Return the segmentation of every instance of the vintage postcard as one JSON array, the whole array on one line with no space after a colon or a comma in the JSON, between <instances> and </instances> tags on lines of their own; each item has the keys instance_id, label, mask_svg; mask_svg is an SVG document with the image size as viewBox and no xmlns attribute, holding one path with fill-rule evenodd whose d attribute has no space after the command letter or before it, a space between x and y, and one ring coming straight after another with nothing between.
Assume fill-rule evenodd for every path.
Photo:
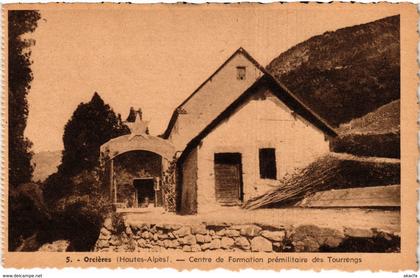
<instances>
[{"instance_id":1,"label":"vintage postcard","mask_svg":"<svg viewBox=\"0 0 420 278\"><path fill-rule=\"evenodd\" d=\"M249 4L159 4L20 4L3 6L4 44L3 124L5 136L3 186L4 198L3 263L6 268L61 267L215 269L323 269L389 271L416 269L417 226L416 219L417 190L416 167L418 158L417 137L417 41L417 6L409 4L299 4Z\"/></svg>"}]
</instances>

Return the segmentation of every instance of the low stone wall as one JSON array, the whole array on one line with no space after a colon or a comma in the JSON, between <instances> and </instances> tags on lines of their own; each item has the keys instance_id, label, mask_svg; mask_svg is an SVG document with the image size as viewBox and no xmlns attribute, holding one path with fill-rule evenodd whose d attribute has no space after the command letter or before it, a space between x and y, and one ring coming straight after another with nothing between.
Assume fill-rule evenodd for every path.
<instances>
[{"instance_id":1,"label":"low stone wall","mask_svg":"<svg viewBox=\"0 0 420 278\"><path fill-rule=\"evenodd\" d=\"M219 224L203 223L191 225L185 224L153 224L147 223L127 225L118 229L113 227L112 222L108 219L101 230L94 251L117 251L125 252L136 251L141 252L148 251L157 252L165 250L177 250L191 252L218 250L249 252L337 252L343 251L348 252L400 252L400 241L399 234L373 229L362 229L344 228L340 230L319 227L312 225L304 225L296 227L271 226L255 224Z\"/></svg>"}]
</instances>

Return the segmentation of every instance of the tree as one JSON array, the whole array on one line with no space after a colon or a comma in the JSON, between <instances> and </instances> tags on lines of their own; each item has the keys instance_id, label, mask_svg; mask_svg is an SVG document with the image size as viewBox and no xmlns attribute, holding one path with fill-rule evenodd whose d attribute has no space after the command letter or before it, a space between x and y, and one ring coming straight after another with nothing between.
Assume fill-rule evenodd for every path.
<instances>
[{"instance_id":1,"label":"tree","mask_svg":"<svg viewBox=\"0 0 420 278\"><path fill-rule=\"evenodd\" d=\"M50 239L59 236L70 241L69 249L73 251L91 251L97 239L105 217L111 212L112 207L107 196L104 192L98 175L98 171L93 170L84 171L71 178L72 190L70 194L66 195L57 202L54 207L54 216L56 223L54 228L59 230L57 235L49 235Z\"/></svg>"},{"instance_id":2,"label":"tree","mask_svg":"<svg viewBox=\"0 0 420 278\"><path fill-rule=\"evenodd\" d=\"M119 115L116 115L109 105L105 104L99 95L95 92L90 102L86 103L81 103L77 108L68 122L65 127L63 138L64 148L61 165L59 167L59 171L68 176L72 176L79 173L84 170L91 170L98 166L99 160L100 146L112 138L129 133L129 129L123 124Z\"/></svg>"},{"instance_id":3,"label":"tree","mask_svg":"<svg viewBox=\"0 0 420 278\"><path fill-rule=\"evenodd\" d=\"M58 171L47 178L44 183L44 197L49 206L53 206L58 200L67 196L76 194L73 178L85 171L95 171L99 165L99 158L100 146L112 138L127 134L130 132L127 126L123 124L120 115L116 115L109 105L105 103L96 91L91 100L86 103L80 103L65 126L63 137L64 149L62 154L61 163L58 167Z\"/></svg>"},{"instance_id":4,"label":"tree","mask_svg":"<svg viewBox=\"0 0 420 278\"><path fill-rule=\"evenodd\" d=\"M50 206L54 206L55 202L62 198L75 194L75 184L72 179L84 171L95 171L99 164L100 146L111 139L129 133L128 127L122 123L120 115L116 115L109 105L105 104L99 94L95 92L91 100L87 103L80 103L65 126L63 137L64 149L62 155L62 159L57 172L49 176L44 183L44 194L45 200Z\"/></svg>"},{"instance_id":5,"label":"tree","mask_svg":"<svg viewBox=\"0 0 420 278\"><path fill-rule=\"evenodd\" d=\"M122 123L120 115L116 115L109 105L105 104L97 92L92 98L88 103L82 103L77 107L72 116L65 126L63 138L64 148L61 162L57 172L49 176L44 184L44 198L53 212L54 222L50 231L49 238L64 238L70 240L70 249L76 251L90 251L98 238L101 226L105 216L110 210L109 196L103 190L99 177L99 162L100 146L112 138L130 133L128 127Z\"/></svg>"},{"instance_id":6,"label":"tree","mask_svg":"<svg viewBox=\"0 0 420 278\"><path fill-rule=\"evenodd\" d=\"M24 135L28 113L27 95L30 89L30 84L33 79L33 75L30 67L32 63L30 56L32 52L28 49L36 42L33 40L23 39L22 35L26 33L31 33L36 29L38 21L41 17L39 12L34 10L22 10L18 11L8 11L8 18L8 109L9 131L8 145L9 147L9 181L10 187L15 187L21 184L31 181L33 169L31 165L32 154L30 150L32 144Z\"/></svg>"},{"instance_id":7,"label":"tree","mask_svg":"<svg viewBox=\"0 0 420 278\"><path fill-rule=\"evenodd\" d=\"M9 229L9 242L8 247L11 252L17 248L22 251L34 251L39 247L39 243L36 238L42 229L50 220L50 216L47 208L44 206L43 193L40 186L34 183L24 183L15 188L11 188L9 194Z\"/></svg>"}]
</instances>

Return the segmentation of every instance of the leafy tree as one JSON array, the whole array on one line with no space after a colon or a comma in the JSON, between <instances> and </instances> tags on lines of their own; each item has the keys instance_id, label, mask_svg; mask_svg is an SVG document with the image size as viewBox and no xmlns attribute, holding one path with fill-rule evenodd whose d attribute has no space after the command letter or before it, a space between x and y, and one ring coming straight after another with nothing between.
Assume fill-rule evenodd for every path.
<instances>
[{"instance_id":1,"label":"leafy tree","mask_svg":"<svg viewBox=\"0 0 420 278\"><path fill-rule=\"evenodd\" d=\"M104 218L110 210L108 191L104 192L99 176L99 160L100 146L111 139L129 133L129 129L122 122L120 115L116 115L109 105L105 104L97 92L89 102L79 104L64 129L63 141L64 145L62 160L57 172L49 176L44 184L44 197L53 214L51 224L50 233L43 233L39 241L45 241L45 238L62 238L70 240L69 250L78 251L88 251L92 249L97 239Z\"/></svg>"},{"instance_id":2,"label":"leafy tree","mask_svg":"<svg viewBox=\"0 0 420 278\"><path fill-rule=\"evenodd\" d=\"M30 88L30 84L33 79L33 75L30 67L32 63L30 56L32 52L28 49L36 42L33 40L23 39L22 34L31 33L36 29L38 21L41 17L39 12L34 10L20 10L18 11L8 11L8 18L8 101L9 139L8 137L9 151L9 181L10 187L15 187L31 180L33 169L31 165L31 160L32 154L30 150L32 144L24 135L28 113L28 106L26 97Z\"/></svg>"},{"instance_id":3,"label":"leafy tree","mask_svg":"<svg viewBox=\"0 0 420 278\"><path fill-rule=\"evenodd\" d=\"M44 184L44 193L45 199L51 207L59 199L75 194L75 188L74 177L85 171L94 171L99 165L100 146L111 139L129 133L128 127L122 123L120 115L116 115L109 105L105 104L99 94L95 92L91 100L87 103L80 103L65 126L63 138L64 146L61 163L58 168L58 172L53 174L48 177Z\"/></svg>"},{"instance_id":4,"label":"leafy tree","mask_svg":"<svg viewBox=\"0 0 420 278\"><path fill-rule=\"evenodd\" d=\"M66 175L71 176L77 174L84 170L91 170L98 166L99 158L100 146L111 139L129 133L128 128L122 122L120 116L116 115L109 105L105 104L101 97L95 92L90 102L86 103L81 103L77 108L68 122L65 127L63 138L64 145L64 149L62 158L62 162L58 169Z\"/></svg>"}]
</instances>

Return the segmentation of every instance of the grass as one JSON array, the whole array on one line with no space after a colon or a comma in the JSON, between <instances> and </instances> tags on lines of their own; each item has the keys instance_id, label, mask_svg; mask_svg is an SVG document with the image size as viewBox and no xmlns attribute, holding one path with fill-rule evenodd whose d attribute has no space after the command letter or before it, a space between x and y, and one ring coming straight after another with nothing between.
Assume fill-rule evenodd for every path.
<instances>
[{"instance_id":1,"label":"grass","mask_svg":"<svg viewBox=\"0 0 420 278\"><path fill-rule=\"evenodd\" d=\"M400 132L389 132L391 133L369 134L347 134L341 135L335 138L331 142L331 150L335 152L342 153L348 153L356 155L365 156L385 157L394 158L400 158Z\"/></svg>"},{"instance_id":2,"label":"grass","mask_svg":"<svg viewBox=\"0 0 420 278\"><path fill-rule=\"evenodd\" d=\"M344 135L349 134L374 134L395 133L399 132L400 128L400 101L399 99L382 106L376 110L367 114L362 117L354 119L348 123L342 124L338 130L339 133Z\"/></svg>"}]
</instances>

